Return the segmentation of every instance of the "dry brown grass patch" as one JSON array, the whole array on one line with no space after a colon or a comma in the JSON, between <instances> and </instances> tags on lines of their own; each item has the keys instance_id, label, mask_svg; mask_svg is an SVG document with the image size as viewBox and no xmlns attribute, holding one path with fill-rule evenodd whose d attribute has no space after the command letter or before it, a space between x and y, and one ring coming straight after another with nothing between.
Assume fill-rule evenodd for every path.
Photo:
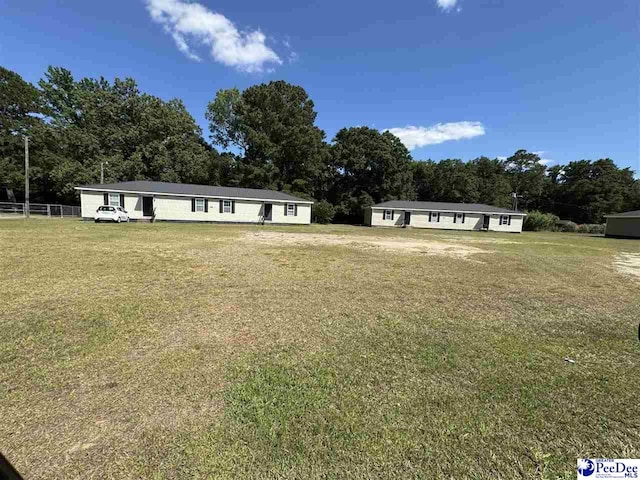
<instances>
[{"instance_id":1,"label":"dry brown grass patch","mask_svg":"<svg viewBox=\"0 0 640 480\"><path fill-rule=\"evenodd\" d=\"M287 232L250 232L244 235L244 240L253 243L257 242L268 245L297 245L340 246L355 248L366 248L402 253L445 256L466 259L473 255L491 252L479 248L461 244L460 242L453 243L428 239L423 240L413 238L342 235L326 234L328 235Z\"/></svg>"}]
</instances>

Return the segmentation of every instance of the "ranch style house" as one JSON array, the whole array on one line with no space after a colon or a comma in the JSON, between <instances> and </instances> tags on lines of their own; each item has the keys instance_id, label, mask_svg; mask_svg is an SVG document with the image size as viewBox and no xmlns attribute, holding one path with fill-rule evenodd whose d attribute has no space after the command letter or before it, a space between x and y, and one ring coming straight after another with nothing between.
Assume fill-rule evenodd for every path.
<instances>
[{"instance_id":1,"label":"ranch style house","mask_svg":"<svg viewBox=\"0 0 640 480\"><path fill-rule=\"evenodd\" d=\"M413 201L392 200L374 205L365 209L365 224L371 226L406 227L465 230L476 230L510 232L521 233L526 213L493 206L481 204Z\"/></svg>"},{"instance_id":2,"label":"ranch style house","mask_svg":"<svg viewBox=\"0 0 640 480\"><path fill-rule=\"evenodd\" d=\"M109 184L86 185L75 187L80 193L82 218L93 219L97 209L103 205L120 206L126 210L131 220L238 223L311 224L311 209L313 202L281 192L271 190L172 183L148 181L129 181Z\"/></svg>"}]
</instances>

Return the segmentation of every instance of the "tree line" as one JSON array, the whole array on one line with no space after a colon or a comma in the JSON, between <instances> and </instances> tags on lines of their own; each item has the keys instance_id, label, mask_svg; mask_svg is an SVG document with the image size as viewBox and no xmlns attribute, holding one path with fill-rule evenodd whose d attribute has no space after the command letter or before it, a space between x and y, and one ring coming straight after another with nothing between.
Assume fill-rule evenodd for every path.
<instances>
[{"instance_id":1,"label":"tree line","mask_svg":"<svg viewBox=\"0 0 640 480\"><path fill-rule=\"evenodd\" d=\"M145 180L276 189L318 201L318 210L340 222L362 222L363 207L392 199L483 203L510 208L515 192L521 209L545 211L578 223L601 223L604 214L640 208L640 183L629 168L618 168L611 159L579 160L546 168L536 154L520 149L507 159L481 157L465 162L460 159L415 160L397 136L366 127L343 127L329 143L323 130L316 125L315 105L303 88L280 80L243 89L220 89L205 109L211 135L207 138L179 98L167 101L140 91L134 79L75 79L69 70L50 66L36 86L24 81L19 74L0 66L0 183L14 190L20 199L24 190L23 136L30 137L31 164L30 179L32 202L78 203L74 186L99 182L101 164L105 165L105 182Z\"/></svg>"}]
</instances>

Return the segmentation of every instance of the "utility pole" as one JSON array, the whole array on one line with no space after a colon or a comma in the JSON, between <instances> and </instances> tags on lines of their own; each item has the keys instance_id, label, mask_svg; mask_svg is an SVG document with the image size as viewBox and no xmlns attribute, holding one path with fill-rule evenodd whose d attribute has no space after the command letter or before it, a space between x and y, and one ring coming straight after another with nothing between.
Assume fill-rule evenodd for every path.
<instances>
[{"instance_id":1,"label":"utility pole","mask_svg":"<svg viewBox=\"0 0 640 480\"><path fill-rule=\"evenodd\" d=\"M24 138L25 144L25 199L24 212L26 217L29 218L30 209L29 204L29 137L25 136Z\"/></svg>"},{"instance_id":2,"label":"utility pole","mask_svg":"<svg viewBox=\"0 0 640 480\"><path fill-rule=\"evenodd\" d=\"M100 164L100 184L104 184L104 164L109 165L109 162L107 161L101 161Z\"/></svg>"}]
</instances>

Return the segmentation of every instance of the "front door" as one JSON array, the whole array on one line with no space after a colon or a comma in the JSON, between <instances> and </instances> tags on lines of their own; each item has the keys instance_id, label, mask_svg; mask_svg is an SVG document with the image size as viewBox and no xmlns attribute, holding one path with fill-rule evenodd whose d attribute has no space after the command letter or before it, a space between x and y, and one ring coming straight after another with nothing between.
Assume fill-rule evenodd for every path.
<instances>
[{"instance_id":1,"label":"front door","mask_svg":"<svg viewBox=\"0 0 640 480\"><path fill-rule=\"evenodd\" d=\"M267 221L271 221L272 219L272 204L268 203L264 204L264 220Z\"/></svg>"},{"instance_id":2,"label":"front door","mask_svg":"<svg viewBox=\"0 0 640 480\"><path fill-rule=\"evenodd\" d=\"M149 196L145 196L142 198L143 208L143 216L148 217L154 216L153 215L153 197Z\"/></svg>"},{"instance_id":3,"label":"front door","mask_svg":"<svg viewBox=\"0 0 640 480\"><path fill-rule=\"evenodd\" d=\"M484 215L483 218L483 229L489 230L490 219L490 215Z\"/></svg>"},{"instance_id":4,"label":"front door","mask_svg":"<svg viewBox=\"0 0 640 480\"><path fill-rule=\"evenodd\" d=\"M407 211L404 214L404 224L405 226L409 226L410 225L411 217L411 212Z\"/></svg>"}]
</instances>

